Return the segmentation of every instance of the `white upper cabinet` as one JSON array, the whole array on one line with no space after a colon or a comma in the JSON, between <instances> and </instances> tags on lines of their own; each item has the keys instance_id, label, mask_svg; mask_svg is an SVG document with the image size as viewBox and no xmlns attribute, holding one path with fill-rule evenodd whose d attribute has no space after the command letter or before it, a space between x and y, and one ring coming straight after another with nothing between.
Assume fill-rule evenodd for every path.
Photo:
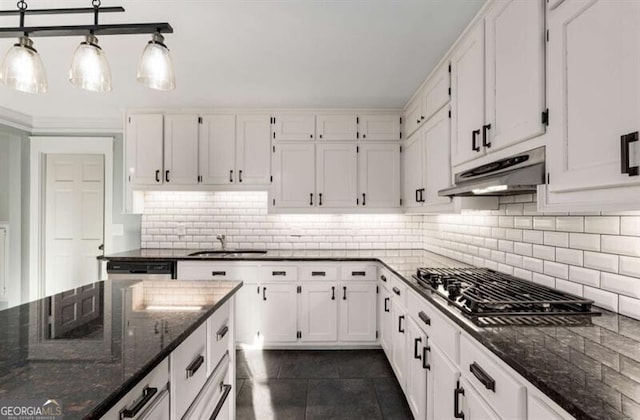
<instances>
[{"instance_id":1,"label":"white upper cabinet","mask_svg":"<svg viewBox=\"0 0 640 420\"><path fill-rule=\"evenodd\" d=\"M425 119L423 108L423 99L422 92L419 92L405 109L403 119L403 137L408 138L417 130Z\"/></svg>"},{"instance_id":2,"label":"white upper cabinet","mask_svg":"<svg viewBox=\"0 0 640 420\"><path fill-rule=\"evenodd\" d=\"M359 135L361 140L372 141L378 140L385 141L400 140L400 116L397 114L377 114L375 115L361 115L357 118Z\"/></svg>"},{"instance_id":3,"label":"white upper cabinet","mask_svg":"<svg viewBox=\"0 0 640 420\"><path fill-rule=\"evenodd\" d=\"M341 208L356 207L357 192L357 154L356 143L323 143L316 145L316 190L318 194L313 200L317 206L332 208Z\"/></svg>"},{"instance_id":4,"label":"white upper cabinet","mask_svg":"<svg viewBox=\"0 0 640 420\"><path fill-rule=\"evenodd\" d=\"M303 208L313 206L313 198L315 194L315 163L314 144L310 143L287 143L275 145L273 154L274 182L274 197L272 200L271 205L275 207L290 208Z\"/></svg>"},{"instance_id":5,"label":"white upper cabinet","mask_svg":"<svg viewBox=\"0 0 640 420\"><path fill-rule=\"evenodd\" d=\"M128 121L126 135L127 149L128 153L127 160L127 175L133 185L150 185L161 184L163 179L163 114L136 114L128 117Z\"/></svg>"},{"instance_id":6,"label":"white upper cabinet","mask_svg":"<svg viewBox=\"0 0 640 420\"><path fill-rule=\"evenodd\" d=\"M454 166L470 161L484 154L480 132L484 123L484 105L485 101L484 90L484 22L480 22L457 48L451 59L452 72L451 74L452 94L452 162Z\"/></svg>"},{"instance_id":7,"label":"white upper cabinet","mask_svg":"<svg viewBox=\"0 0 640 420\"><path fill-rule=\"evenodd\" d=\"M237 183L242 183L254 185L264 185L270 183L271 169L271 161L270 157L271 145L271 115L238 115L236 120L237 124L236 135L236 157Z\"/></svg>"},{"instance_id":8,"label":"white upper cabinet","mask_svg":"<svg viewBox=\"0 0 640 420\"><path fill-rule=\"evenodd\" d=\"M316 119L317 125L317 132L318 140L329 141L331 140L344 141L356 140L358 135L357 116L348 114L335 114L333 115L317 115Z\"/></svg>"},{"instance_id":9,"label":"white upper cabinet","mask_svg":"<svg viewBox=\"0 0 640 420\"><path fill-rule=\"evenodd\" d=\"M423 185L424 190L420 197L426 207L440 205L446 205L451 203L451 198L439 196L437 191L449 187L452 183L450 159L450 121L448 108L445 108L429 120L425 126L423 137L423 151L424 173L425 181Z\"/></svg>"},{"instance_id":10,"label":"white upper cabinet","mask_svg":"<svg viewBox=\"0 0 640 420\"><path fill-rule=\"evenodd\" d=\"M172 185L196 185L199 179L198 166L198 135L199 127L197 115L187 115L181 114L179 115L165 114L164 131L164 183Z\"/></svg>"},{"instance_id":11,"label":"white upper cabinet","mask_svg":"<svg viewBox=\"0 0 640 420\"><path fill-rule=\"evenodd\" d=\"M545 75L544 25L545 15L545 6L543 1L500 0L489 10L485 20L486 62L486 116L482 131L483 145L492 151L500 149L540 135L546 131L541 119L541 114L545 107L544 85Z\"/></svg>"},{"instance_id":12,"label":"white upper cabinet","mask_svg":"<svg viewBox=\"0 0 640 420\"><path fill-rule=\"evenodd\" d=\"M423 96L423 107L425 119L423 121L429 120L433 115L449 102L451 92L450 73L450 69L448 61L443 64L435 71L432 74L425 86Z\"/></svg>"},{"instance_id":13,"label":"white upper cabinet","mask_svg":"<svg viewBox=\"0 0 640 420\"><path fill-rule=\"evenodd\" d=\"M550 192L565 192L613 187L639 186L640 144L637 133L640 129L640 2L623 0L596 0L586 1L566 0L549 14L548 71L549 128L546 157L550 181L547 187ZM600 205L615 200L630 203L629 209L637 209L640 204L640 191L617 189L603 192L601 196L590 195L585 201L591 201L593 209L601 210Z\"/></svg>"},{"instance_id":14,"label":"white upper cabinet","mask_svg":"<svg viewBox=\"0 0 640 420\"><path fill-rule=\"evenodd\" d=\"M400 146L396 143L376 143L374 144L360 144L358 148L358 163L359 205L363 207L388 208L400 206Z\"/></svg>"},{"instance_id":15,"label":"white upper cabinet","mask_svg":"<svg viewBox=\"0 0 640 420\"><path fill-rule=\"evenodd\" d=\"M406 208L415 208L423 206L420 197L420 193L423 186L424 179L423 172L423 159L424 157L422 136L418 134L410 138L405 144L402 155L403 159L403 179L402 183L403 191L403 206Z\"/></svg>"},{"instance_id":16,"label":"white upper cabinet","mask_svg":"<svg viewBox=\"0 0 640 420\"><path fill-rule=\"evenodd\" d=\"M315 115L300 115L286 114L284 115L276 115L273 119L273 139L277 141L291 141L314 140L315 136Z\"/></svg>"},{"instance_id":17,"label":"white upper cabinet","mask_svg":"<svg viewBox=\"0 0 640 420\"><path fill-rule=\"evenodd\" d=\"M206 115L201 118L199 141L199 167L202 184L219 185L225 185L234 183L235 167L235 132L236 126L235 119L235 115Z\"/></svg>"}]
</instances>

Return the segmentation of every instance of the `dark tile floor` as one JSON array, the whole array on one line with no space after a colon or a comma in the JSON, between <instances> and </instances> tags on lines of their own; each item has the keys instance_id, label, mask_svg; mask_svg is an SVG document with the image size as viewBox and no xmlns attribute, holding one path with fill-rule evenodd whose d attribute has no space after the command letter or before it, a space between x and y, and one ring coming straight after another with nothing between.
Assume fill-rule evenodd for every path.
<instances>
[{"instance_id":1,"label":"dark tile floor","mask_svg":"<svg viewBox=\"0 0 640 420\"><path fill-rule=\"evenodd\" d=\"M401 389L382 350L261 350L237 351L237 420L254 419L260 420L273 419L320 419L324 420L335 419L413 419Z\"/></svg>"}]
</instances>

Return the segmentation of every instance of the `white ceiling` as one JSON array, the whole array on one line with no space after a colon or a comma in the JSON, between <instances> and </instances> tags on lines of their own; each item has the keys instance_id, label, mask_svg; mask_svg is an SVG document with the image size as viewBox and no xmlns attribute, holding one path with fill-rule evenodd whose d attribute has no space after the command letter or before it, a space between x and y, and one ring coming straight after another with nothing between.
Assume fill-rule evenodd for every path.
<instances>
[{"instance_id":1,"label":"white ceiling","mask_svg":"<svg viewBox=\"0 0 640 420\"><path fill-rule=\"evenodd\" d=\"M83 91L67 82L67 74L73 52L81 38L34 38L34 42L44 61L49 81L49 93L34 95L13 91L0 85L0 106L36 117L119 118L123 109L137 107L191 108L196 107L299 107L312 108L331 107L394 108L403 106L479 9L485 0L253 0L249 1L165 0L103 0L102 6L125 6L127 12L102 15L101 23L170 22L175 32L166 36L166 42L172 53L177 73L177 89L171 92L158 92L146 88L135 81L137 63L149 36L145 35L100 37L100 43L110 62L113 80L113 91L100 94ZM50 25L91 23L92 15L27 16L26 25L46 24ZM29 8L74 7L90 7L90 0L27 0ZM0 55L4 55L15 39L0 39ZM18 18L0 17L0 26L17 26ZM17 0L0 0L0 9L14 9Z\"/></svg>"}]
</instances>

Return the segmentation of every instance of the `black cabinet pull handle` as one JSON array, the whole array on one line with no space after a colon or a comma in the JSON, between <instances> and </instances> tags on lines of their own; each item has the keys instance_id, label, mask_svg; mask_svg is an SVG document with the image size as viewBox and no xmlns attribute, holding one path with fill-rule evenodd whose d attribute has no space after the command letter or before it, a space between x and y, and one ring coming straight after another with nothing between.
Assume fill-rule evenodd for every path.
<instances>
[{"instance_id":1,"label":"black cabinet pull handle","mask_svg":"<svg viewBox=\"0 0 640 420\"><path fill-rule=\"evenodd\" d=\"M401 292L400 289L396 288L398 287L393 287L392 289L395 294L399 296L400 296Z\"/></svg>"},{"instance_id":2,"label":"black cabinet pull handle","mask_svg":"<svg viewBox=\"0 0 640 420\"><path fill-rule=\"evenodd\" d=\"M313 193L310 193L310 201L309 205L312 206L313 204Z\"/></svg>"},{"instance_id":3,"label":"black cabinet pull handle","mask_svg":"<svg viewBox=\"0 0 640 420\"><path fill-rule=\"evenodd\" d=\"M165 180L167 183L170 182L169 178L169 174L170 172L171 171L167 170L165 172Z\"/></svg>"},{"instance_id":4,"label":"black cabinet pull handle","mask_svg":"<svg viewBox=\"0 0 640 420\"><path fill-rule=\"evenodd\" d=\"M160 170L156 170L155 173L155 179L158 184L160 181Z\"/></svg>"},{"instance_id":5,"label":"black cabinet pull handle","mask_svg":"<svg viewBox=\"0 0 640 420\"><path fill-rule=\"evenodd\" d=\"M272 271L272 276L286 276L286 271Z\"/></svg>"},{"instance_id":6,"label":"black cabinet pull handle","mask_svg":"<svg viewBox=\"0 0 640 420\"><path fill-rule=\"evenodd\" d=\"M417 121L417 124L419 124L421 120L419 119L417 119L416 123Z\"/></svg>"},{"instance_id":7,"label":"black cabinet pull handle","mask_svg":"<svg viewBox=\"0 0 640 420\"><path fill-rule=\"evenodd\" d=\"M476 144L476 137L480 134L480 130L473 130L472 133L472 150L475 151L479 152L480 151L480 147Z\"/></svg>"},{"instance_id":8,"label":"black cabinet pull handle","mask_svg":"<svg viewBox=\"0 0 640 420\"><path fill-rule=\"evenodd\" d=\"M347 298L347 287L345 286L343 286L343 300L346 300Z\"/></svg>"},{"instance_id":9,"label":"black cabinet pull handle","mask_svg":"<svg viewBox=\"0 0 640 420\"><path fill-rule=\"evenodd\" d=\"M384 312L390 312L389 307L388 309L388 304L390 300L390 298L388 297L384 299Z\"/></svg>"},{"instance_id":10,"label":"black cabinet pull handle","mask_svg":"<svg viewBox=\"0 0 640 420\"><path fill-rule=\"evenodd\" d=\"M198 355L198 357L194 360L191 363L186 369L186 377L187 379L195 375L196 371L197 372L204 362L204 358L202 355Z\"/></svg>"},{"instance_id":11,"label":"black cabinet pull handle","mask_svg":"<svg viewBox=\"0 0 640 420\"><path fill-rule=\"evenodd\" d=\"M405 329L403 327L402 322L406 316L402 315L400 316L399 317L398 328L398 332L403 333L405 333Z\"/></svg>"},{"instance_id":12,"label":"black cabinet pull handle","mask_svg":"<svg viewBox=\"0 0 640 420\"><path fill-rule=\"evenodd\" d=\"M364 140L366 138L366 134L363 134L362 138L363 137Z\"/></svg>"},{"instance_id":13,"label":"black cabinet pull handle","mask_svg":"<svg viewBox=\"0 0 640 420\"><path fill-rule=\"evenodd\" d=\"M380 277L383 282L387 282L387 279L385 275L381 275Z\"/></svg>"},{"instance_id":14,"label":"black cabinet pull handle","mask_svg":"<svg viewBox=\"0 0 640 420\"><path fill-rule=\"evenodd\" d=\"M233 170L230 170L229 181L231 183L233 183Z\"/></svg>"},{"instance_id":15,"label":"black cabinet pull handle","mask_svg":"<svg viewBox=\"0 0 640 420\"><path fill-rule=\"evenodd\" d=\"M226 335L229 329L228 326L225 325L217 331L216 336L216 340L219 341Z\"/></svg>"},{"instance_id":16,"label":"black cabinet pull handle","mask_svg":"<svg viewBox=\"0 0 640 420\"><path fill-rule=\"evenodd\" d=\"M266 287L263 287L263 301L266 301L267 300L266 295Z\"/></svg>"},{"instance_id":17,"label":"black cabinet pull handle","mask_svg":"<svg viewBox=\"0 0 640 420\"><path fill-rule=\"evenodd\" d=\"M423 188L419 190L420 195L420 199L419 201L423 203L425 202L425 200L423 194L425 191L425 189Z\"/></svg>"},{"instance_id":18,"label":"black cabinet pull handle","mask_svg":"<svg viewBox=\"0 0 640 420\"><path fill-rule=\"evenodd\" d=\"M482 126L482 137L483 135L482 142L483 146L489 148L491 147L491 143L492 142L488 141L488 130L492 129L491 128L491 124L487 124Z\"/></svg>"},{"instance_id":19,"label":"black cabinet pull handle","mask_svg":"<svg viewBox=\"0 0 640 420\"><path fill-rule=\"evenodd\" d=\"M455 389L454 390L454 417L460 419L464 419L464 413L460 411L459 402L459 395L465 395L464 393L464 389L458 385L460 384L458 382Z\"/></svg>"},{"instance_id":20,"label":"black cabinet pull handle","mask_svg":"<svg viewBox=\"0 0 640 420\"><path fill-rule=\"evenodd\" d=\"M422 364L424 369L429 370L430 370L430 365L431 364L427 363L427 352L430 352L430 346L425 346L424 348L423 346L422 359Z\"/></svg>"},{"instance_id":21,"label":"black cabinet pull handle","mask_svg":"<svg viewBox=\"0 0 640 420\"><path fill-rule=\"evenodd\" d=\"M313 138L313 134L310 134L310 138L312 139Z\"/></svg>"},{"instance_id":22,"label":"black cabinet pull handle","mask_svg":"<svg viewBox=\"0 0 640 420\"><path fill-rule=\"evenodd\" d=\"M226 271L212 271L211 275L215 277L216 276L226 276Z\"/></svg>"},{"instance_id":23,"label":"black cabinet pull handle","mask_svg":"<svg viewBox=\"0 0 640 420\"><path fill-rule=\"evenodd\" d=\"M470 366L470 370L473 375L489 390L493 391L495 394L495 380L489 375L474 361Z\"/></svg>"},{"instance_id":24,"label":"black cabinet pull handle","mask_svg":"<svg viewBox=\"0 0 640 420\"><path fill-rule=\"evenodd\" d=\"M420 360L422 357L420 353L418 351L418 344L422 342L422 338L419 337L414 339L414 358Z\"/></svg>"},{"instance_id":25,"label":"black cabinet pull handle","mask_svg":"<svg viewBox=\"0 0 640 420\"><path fill-rule=\"evenodd\" d=\"M351 275L354 276L365 276L366 274L366 272L364 271L352 271Z\"/></svg>"},{"instance_id":26,"label":"black cabinet pull handle","mask_svg":"<svg viewBox=\"0 0 640 420\"><path fill-rule=\"evenodd\" d=\"M362 205L365 206L366 204L366 195L364 192L362 195Z\"/></svg>"},{"instance_id":27,"label":"black cabinet pull handle","mask_svg":"<svg viewBox=\"0 0 640 420\"><path fill-rule=\"evenodd\" d=\"M232 387L233 386L229 384L225 384L221 383L221 390L223 391L221 397L214 410L209 420L215 420L222 409L229 394L230 394Z\"/></svg>"},{"instance_id":28,"label":"black cabinet pull handle","mask_svg":"<svg viewBox=\"0 0 640 420\"><path fill-rule=\"evenodd\" d=\"M154 387L145 386L142 392L142 396L134 403L133 407L129 408L124 408L120 413L120 418L134 418L142 409L149 401L151 401L155 394L157 393L158 389Z\"/></svg>"},{"instance_id":29,"label":"black cabinet pull handle","mask_svg":"<svg viewBox=\"0 0 640 420\"><path fill-rule=\"evenodd\" d=\"M242 176L243 170L239 170L239 182L242 183L243 181Z\"/></svg>"},{"instance_id":30,"label":"black cabinet pull handle","mask_svg":"<svg viewBox=\"0 0 640 420\"><path fill-rule=\"evenodd\" d=\"M326 276L326 272L324 271L312 271L311 275L314 276L318 276L322 277Z\"/></svg>"},{"instance_id":31,"label":"black cabinet pull handle","mask_svg":"<svg viewBox=\"0 0 640 420\"><path fill-rule=\"evenodd\" d=\"M333 286L331 287L332 293L331 300L335 300L335 286Z\"/></svg>"},{"instance_id":32,"label":"black cabinet pull handle","mask_svg":"<svg viewBox=\"0 0 640 420\"><path fill-rule=\"evenodd\" d=\"M431 320L430 318L425 312L421 311L418 313L418 317L427 325L431 325Z\"/></svg>"},{"instance_id":33,"label":"black cabinet pull handle","mask_svg":"<svg viewBox=\"0 0 640 420\"><path fill-rule=\"evenodd\" d=\"M322 206L322 193L319 193L319 206Z\"/></svg>"},{"instance_id":34,"label":"black cabinet pull handle","mask_svg":"<svg viewBox=\"0 0 640 420\"><path fill-rule=\"evenodd\" d=\"M626 174L630 176L636 176L640 175L640 166L630 166L630 158L629 147L630 143L633 143L639 141L639 132L634 132L621 136L621 173Z\"/></svg>"},{"instance_id":35,"label":"black cabinet pull handle","mask_svg":"<svg viewBox=\"0 0 640 420\"><path fill-rule=\"evenodd\" d=\"M424 120L425 118L425 116L421 116L421 120Z\"/></svg>"},{"instance_id":36,"label":"black cabinet pull handle","mask_svg":"<svg viewBox=\"0 0 640 420\"><path fill-rule=\"evenodd\" d=\"M415 192L415 202L419 203L420 202L419 197L419 189L416 189Z\"/></svg>"},{"instance_id":37,"label":"black cabinet pull handle","mask_svg":"<svg viewBox=\"0 0 640 420\"><path fill-rule=\"evenodd\" d=\"M319 138L322 139L323 137L322 133L321 135L320 133Z\"/></svg>"}]
</instances>

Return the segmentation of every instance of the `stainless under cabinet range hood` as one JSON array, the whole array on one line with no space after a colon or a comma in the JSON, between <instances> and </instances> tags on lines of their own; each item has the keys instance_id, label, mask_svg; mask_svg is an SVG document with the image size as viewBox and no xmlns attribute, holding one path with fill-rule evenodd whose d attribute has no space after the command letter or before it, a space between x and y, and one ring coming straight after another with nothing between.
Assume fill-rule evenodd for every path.
<instances>
[{"instance_id":1,"label":"stainless under cabinet range hood","mask_svg":"<svg viewBox=\"0 0 640 420\"><path fill-rule=\"evenodd\" d=\"M451 197L462 196L495 196L512 195L535 192L538 184L544 184L545 162L545 147L535 149L479 166L456 174L454 186L439 191L438 195Z\"/></svg>"}]
</instances>

